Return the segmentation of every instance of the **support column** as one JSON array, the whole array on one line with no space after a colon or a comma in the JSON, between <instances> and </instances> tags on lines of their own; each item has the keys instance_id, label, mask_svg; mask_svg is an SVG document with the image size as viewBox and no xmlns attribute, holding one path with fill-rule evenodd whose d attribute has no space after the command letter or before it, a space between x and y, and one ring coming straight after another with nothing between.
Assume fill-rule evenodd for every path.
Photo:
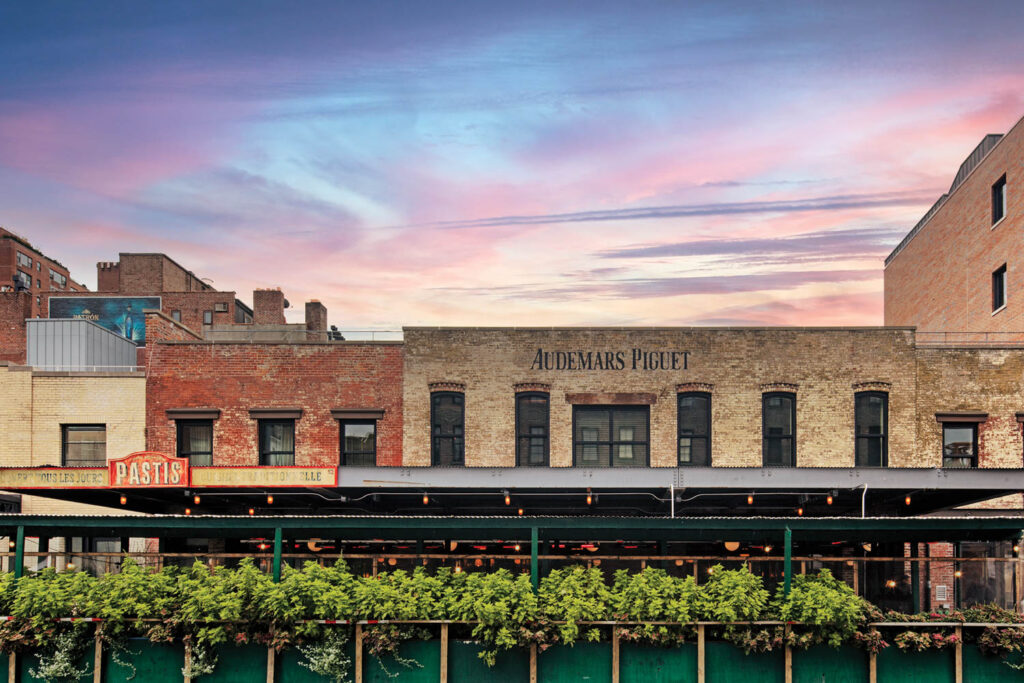
<instances>
[{"instance_id":1,"label":"support column","mask_svg":"<svg viewBox=\"0 0 1024 683\"><path fill-rule=\"evenodd\" d=\"M697 683L705 683L706 679L706 642L705 625L698 623L697 630Z\"/></svg>"},{"instance_id":2,"label":"support column","mask_svg":"<svg viewBox=\"0 0 1024 683\"><path fill-rule=\"evenodd\" d=\"M16 531L15 552L15 562L14 573L15 579L22 578L24 571L24 551L25 535L24 526L18 526Z\"/></svg>"},{"instance_id":3,"label":"support column","mask_svg":"<svg viewBox=\"0 0 1024 683\"><path fill-rule=\"evenodd\" d=\"M788 596L791 590L792 568L792 533L788 526L785 530L784 545L784 595Z\"/></svg>"},{"instance_id":4,"label":"support column","mask_svg":"<svg viewBox=\"0 0 1024 683\"><path fill-rule=\"evenodd\" d=\"M955 683L963 683L963 630L962 626L957 626L955 629L955 633L958 639L955 648Z\"/></svg>"},{"instance_id":5,"label":"support column","mask_svg":"<svg viewBox=\"0 0 1024 683\"><path fill-rule=\"evenodd\" d=\"M191 643L185 643L184 650L184 662L183 679L184 683L191 683L192 679L191 672Z\"/></svg>"},{"instance_id":6,"label":"support column","mask_svg":"<svg viewBox=\"0 0 1024 683\"><path fill-rule=\"evenodd\" d=\"M538 679L538 660L537 644L531 644L529 652L530 656L529 665L529 679L530 683L537 683ZM359 680L357 683L361 683Z\"/></svg>"},{"instance_id":7,"label":"support column","mask_svg":"<svg viewBox=\"0 0 1024 683\"><path fill-rule=\"evenodd\" d=\"M448 683L448 661L449 639L449 623L442 623L440 633L440 676L439 683Z\"/></svg>"},{"instance_id":8,"label":"support column","mask_svg":"<svg viewBox=\"0 0 1024 683\"><path fill-rule=\"evenodd\" d=\"M789 636L791 632L791 626L787 623L784 627L784 632L786 639L786 643L784 647L784 679L785 683L793 683L793 675L792 648L789 644Z\"/></svg>"},{"instance_id":9,"label":"support column","mask_svg":"<svg viewBox=\"0 0 1024 683\"><path fill-rule=\"evenodd\" d=\"M361 624L356 624L355 629L355 664L354 683L363 683L363 630Z\"/></svg>"},{"instance_id":10,"label":"support column","mask_svg":"<svg viewBox=\"0 0 1024 683\"><path fill-rule=\"evenodd\" d=\"M535 593L539 586L538 546L539 544L539 533L537 527L531 527L531 556L530 565L531 583Z\"/></svg>"},{"instance_id":11,"label":"support column","mask_svg":"<svg viewBox=\"0 0 1024 683\"><path fill-rule=\"evenodd\" d=\"M277 583L280 582L281 576L282 550L282 538L283 536L282 529L280 527L275 528L274 543L273 566L273 582Z\"/></svg>"},{"instance_id":12,"label":"support column","mask_svg":"<svg viewBox=\"0 0 1024 683\"><path fill-rule=\"evenodd\" d=\"M920 571L920 562L916 561L911 561L911 568L912 600L912 612L916 613L921 611ZM911 542L911 558L919 558L919 543Z\"/></svg>"},{"instance_id":13,"label":"support column","mask_svg":"<svg viewBox=\"0 0 1024 683\"><path fill-rule=\"evenodd\" d=\"M874 651L869 654L869 683L877 683L877 655Z\"/></svg>"},{"instance_id":14,"label":"support column","mask_svg":"<svg viewBox=\"0 0 1024 683\"><path fill-rule=\"evenodd\" d=\"M266 683L274 683L276 678L276 649L272 646L267 647L266 678Z\"/></svg>"},{"instance_id":15,"label":"support column","mask_svg":"<svg viewBox=\"0 0 1024 683\"><path fill-rule=\"evenodd\" d=\"M101 634L102 624L96 623L94 639L94 660L93 683L102 683L103 679L102 670L103 652Z\"/></svg>"},{"instance_id":16,"label":"support column","mask_svg":"<svg viewBox=\"0 0 1024 683\"><path fill-rule=\"evenodd\" d=\"M618 627L612 626L612 638L611 642L612 648L612 677L611 679L612 683L620 683L620 643Z\"/></svg>"}]
</instances>

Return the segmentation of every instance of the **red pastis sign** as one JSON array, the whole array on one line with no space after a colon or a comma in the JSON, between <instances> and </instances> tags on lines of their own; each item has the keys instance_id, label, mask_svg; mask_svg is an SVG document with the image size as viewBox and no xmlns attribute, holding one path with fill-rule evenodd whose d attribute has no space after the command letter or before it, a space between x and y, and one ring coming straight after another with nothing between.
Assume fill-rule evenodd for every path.
<instances>
[{"instance_id":1,"label":"red pastis sign","mask_svg":"<svg viewBox=\"0 0 1024 683\"><path fill-rule=\"evenodd\" d=\"M189 482L189 461L185 458L177 458L157 451L141 451L109 462L109 486L114 487L164 487L187 486Z\"/></svg>"}]
</instances>

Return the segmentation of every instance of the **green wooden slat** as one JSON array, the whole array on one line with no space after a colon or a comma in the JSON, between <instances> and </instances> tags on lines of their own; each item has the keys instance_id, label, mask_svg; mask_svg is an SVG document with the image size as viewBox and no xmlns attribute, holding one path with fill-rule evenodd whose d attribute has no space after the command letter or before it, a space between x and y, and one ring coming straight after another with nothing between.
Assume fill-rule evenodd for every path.
<instances>
[{"instance_id":1,"label":"green wooden slat","mask_svg":"<svg viewBox=\"0 0 1024 683\"><path fill-rule=\"evenodd\" d=\"M678 647L667 648L661 647L635 645L624 643L620 645L620 683L696 683L697 649L695 644L688 643Z\"/></svg>"},{"instance_id":2,"label":"green wooden slat","mask_svg":"<svg viewBox=\"0 0 1024 683\"><path fill-rule=\"evenodd\" d=\"M728 643L711 641L706 643L705 659L706 673L706 683L784 683L784 655L782 651L745 655L742 650Z\"/></svg>"},{"instance_id":3,"label":"green wooden slat","mask_svg":"<svg viewBox=\"0 0 1024 683\"><path fill-rule=\"evenodd\" d=\"M1001 683L1017 681L1024 682L1024 672L1013 669L1005 663L1008 661L1020 666L1023 657L1018 653L1005 660L1003 657L983 654L978 648L972 645L966 645L963 650L964 683Z\"/></svg>"},{"instance_id":4,"label":"green wooden slat","mask_svg":"<svg viewBox=\"0 0 1024 683\"><path fill-rule=\"evenodd\" d=\"M131 668L123 666L114 661L109 647L104 648L102 670L104 683L126 683L130 680L134 683L179 683L183 680L181 671L184 665L184 647L180 644L151 643L148 639L138 638L127 641L127 650L118 654L117 658L135 666L135 675L132 679L133 672ZM90 648L90 656L93 654Z\"/></svg>"},{"instance_id":5,"label":"green wooden slat","mask_svg":"<svg viewBox=\"0 0 1024 683\"><path fill-rule=\"evenodd\" d=\"M881 651L877 658L878 683L955 683L954 665L955 655L952 647L940 651L910 652L901 651L895 645Z\"/></svg>"},{"instance_id":6,"label":"green wooden slat","mask_svg":"<svg viewBox=\"0 0 1024 683\"><path fill-rule=\"evenodd\" d=\"M260 683L266 681L267 647L259 645L249 644L238 646L221 646L217 648L218 662L212 674L192 679L200 683Z\"/></svg>"},{"instance_id":7,"label":"green wooden slat","mask_svg":"<svg viewBox=\"0 0 1024 683\"><path fill-rule=\"evenodd\" d=\"M795 649L793 653L794 683L869 683L869 660L866 651L852 646L843 646L836 648L825 646L814 646L806 650Z\"/></svg>"},{"instance_id":8,"label":"green wooden slat","mask_svg":"<svg viewBox=\"0 0 1024 683\"><path fill-rule=\"evenodd\" d=\"M483 683L489 681L500 681L504 683L527 683L529 676L529 654L527 649L518 649L501 652L498 656L494 667L490 667L477 655L482 649L481 644L465 641L449 640L449 660L448 679L449 683Z\"/></svg>"},{"instance_id":9,"label":"green wooden slat","mask_svg":"<svg viewBox=\"0 0 1024 683\"><path fill-rule=\"evenodd\" d=\"M392 675L397 674L396 678L390 678L381 667L381 662L369 654L364 654L364 676L363 683L437 683L439 679L440 661L440 643L437 639L429 641L409 641L402 644L398 652L401 657L415 660L421 667L406 668L389 657L384 658L383 664Z\"/></svg>"},{"instance_id":10,"label":"green wooden slat","mask_svg":"<svg viewBox=\"0 0 1024 683\"><path fill-rule=\"evenodd\" d=\"M275 683L334 683L331 679L322 677L300 664L304 659L303 655L295 648L287 648L276 655L276 674ZM346 648L346 653L350 661L349 680L355 675L354 654L355 650L354 641L350 638Z\"/></svg>"},{"instance_id":11,"label":"green wooden slat","mask_svg":"<svg viewBox=\"0 0 1024 683\"><path fill-rule=\"evenodd\" d=\"M18 662L19 666L19 680L23 682L34 682L42 680L31 677L30 672L31 669L38 667L38 658L33 654L28 654L20 657ZM93 663L94 651L90 646L76 664L80 668L87 668L89 673L79 679L79 683L90 683L93 679Z\"/></svg>"},{"instance_id":12,"label":"green wooden slat","mask_svg":"<svg viewBox=\"0 0 1024 683\"><path fill-rule=\"evenodd\" d=\"M611 683L611 647L609 643L578 643L573 646L554 646L538 655L538 683Z\"/></svg>"}]
</instances>

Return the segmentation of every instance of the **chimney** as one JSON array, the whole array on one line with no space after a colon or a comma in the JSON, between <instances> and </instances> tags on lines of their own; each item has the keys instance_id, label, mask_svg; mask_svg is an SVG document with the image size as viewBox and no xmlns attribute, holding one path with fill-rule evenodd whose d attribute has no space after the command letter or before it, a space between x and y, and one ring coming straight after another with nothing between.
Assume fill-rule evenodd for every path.
<instances>
[{"instance_id":1,"label":"chimney","mask_svg":"<svg viewBox=\"0 0 1024 683\"><path fill-rule=\"evenodd\" d=\"M286 303L283 293L280 289L258 289L253 291L253 324L258 325L279 325L286 324L284 310Z\"/></svg>"},{"instance_id":2,"label":"chimney","mask_svg":"<svg viewBox=\"0 0 1024 683\"><path fill-rule=\"evenodd\" d=\"M120 262L99 262L97 265L97 292L120 292L120 287L119 272Z\"/></svg>"},{"instance_id":3,"label":"chimney","mask_svg":"<svg viewBox=\"0 0 1024 683\"><path fill-rule=\"evenodd\" d=\"M305 304L305 316L306 330L316 332L325 332L327 329L327 308L318 300L314 299Z\"/></svg>"}]
</instances>

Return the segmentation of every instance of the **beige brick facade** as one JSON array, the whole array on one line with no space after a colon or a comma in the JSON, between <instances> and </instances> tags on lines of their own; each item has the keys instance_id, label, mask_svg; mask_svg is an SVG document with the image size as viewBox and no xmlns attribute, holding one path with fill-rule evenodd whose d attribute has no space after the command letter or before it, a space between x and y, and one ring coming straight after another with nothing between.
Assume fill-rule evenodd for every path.
<instances>
[{"instance_id":1,"label":"beige brick facade","mask_svg":"<svg viewBox=\"0 0 1024 683\"><path fill-rule=\"evenodd\" d=\"M514 466L514 400L517 384L550 385L550 464L555 467L572 466L572 402L582 400L572 394L598 395L615 404L614 394L650 394L650 465L669 468L676 465L676 391L693 385L712 389L712 461L715 466L761 466L761 393L794 384L797 397L797 465L845 467L854 466L854 385L890 386L889 464L898 467L935 465L934 457L925 462L915 455L915 350L912 330L885 328L813 329L798 328L558 329L454 329L406 328L404 464L430 465L430 384L435 383L465 384L466 465L471 466ZM577 352L614 353L613 369L537 369L537 353ZM642 355L633 369L633 349L656 353L671 368L670 352L676 351L677 369L644 369Z\"/></svg>"},{"instance_id":2,"label":"beige brick facade","mask_svg":"<svg viewBox=\"0 0 1024 683\"><path fill-rule=\"evenodd\" d=\"M145 448L145 376L140 373L66 373L33 371L28 367L0 365L0 444L0 466L13 467L60 465L62 449L62 424L106 424L106 452L108 461ZM111 514L111 509L53 500L25 495L22 502L23 512L51 514Z\"/></svg>"}]
</instances>

